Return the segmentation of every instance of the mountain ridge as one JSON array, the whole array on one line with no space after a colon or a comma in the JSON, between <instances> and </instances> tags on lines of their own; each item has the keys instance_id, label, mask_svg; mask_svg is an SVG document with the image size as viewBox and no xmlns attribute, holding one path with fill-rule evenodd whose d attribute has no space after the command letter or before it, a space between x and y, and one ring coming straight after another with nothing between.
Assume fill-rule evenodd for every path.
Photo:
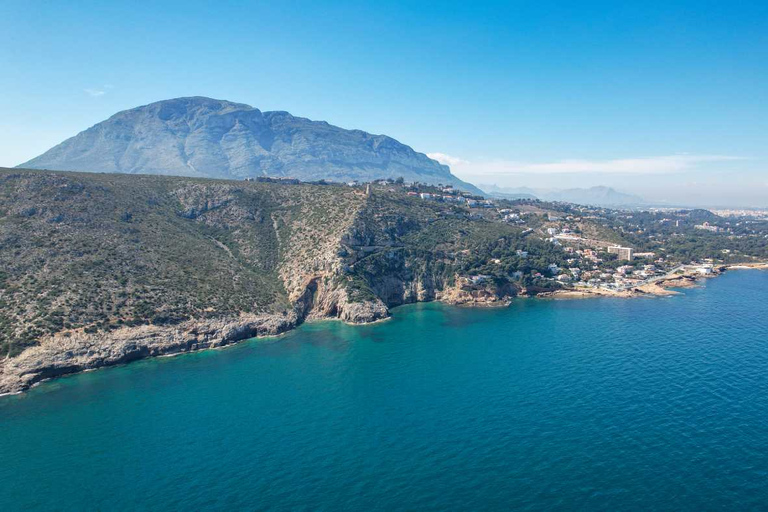
<instances>
[{"instance_id":1,"label":"mountain ridge","mask_svg":"<svg viewBox=\"0 0 768 512\"><path fill-rule=\"evenodd\" d=\"M199 96L192 96L159 101L119 112L55 146L44 153L18 166L22 168L153 174L226 179L241 179L262 176L290 177L302 180L359 181L402 177L407 181L449 185L477 194L482 193L478 188L455 177L449 168L387 135L374 135L358 129L348 130L320 121L295 116L285 111L263 111L249 105Z\"/></svg>"},{"instance_id":2,"label":"mountain ridge","mask_svg":"<svg viewBox=\"0 0 768 512\"><path fill-rule=\"evenodd\" d=\"M622 192L607 186L595 186L587 188L552 189L536 189L525 187L510 188L493 185L479 185L485 192L492 196L500 198L536 198L547 201L555 201L597 206L639 206L647 203L642 197L632 194Z\"/></svg>"}]
</instances>

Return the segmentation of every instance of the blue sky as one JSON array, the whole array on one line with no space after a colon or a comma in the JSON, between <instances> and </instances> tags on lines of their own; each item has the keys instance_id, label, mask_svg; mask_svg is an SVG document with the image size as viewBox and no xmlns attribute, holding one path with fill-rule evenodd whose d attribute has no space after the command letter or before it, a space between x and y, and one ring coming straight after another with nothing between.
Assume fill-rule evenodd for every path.
<instances>
[{"instance_id":1,"label":"blue sky","mask_svg":"<svg viewBox=\"0 0 768 512\"><path fill-rule=\"evenodd\" d=\"M247 103L263 110L280 110L346 127L386 134L451 164L455 173L476 183L547 188L607 184L654 199L695 204L736 204L768 206L768 2L422 2L226 2L46 2L5 0L0 6L0 143L0 165L17 165L118 111L170 97L201 95Z\"/></svg>"}]
</instances>

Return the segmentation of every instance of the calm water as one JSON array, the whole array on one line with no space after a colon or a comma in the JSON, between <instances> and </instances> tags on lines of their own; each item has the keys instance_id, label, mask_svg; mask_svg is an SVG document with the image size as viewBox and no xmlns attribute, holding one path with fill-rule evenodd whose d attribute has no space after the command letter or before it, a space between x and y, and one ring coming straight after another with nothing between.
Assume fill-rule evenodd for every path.
<instances>
[{"instance_id":1,"label":"calm water","mask_svg":"<svg viewBox=\"0 0 768 512\"><path fill-rule=\"evenodd\" d=\"M48 382L25 395L0 399L0 510L214 509L307 510L628 509L703 510L768 508L768 272L739 270L677 297L660 299L556 301L521 300L506 310L461 309L429 304L399 308L391 322L355 328L334 322L310 324L278 340L248 342L228 349L142 362Z\"/></svg>"}]
</instances>

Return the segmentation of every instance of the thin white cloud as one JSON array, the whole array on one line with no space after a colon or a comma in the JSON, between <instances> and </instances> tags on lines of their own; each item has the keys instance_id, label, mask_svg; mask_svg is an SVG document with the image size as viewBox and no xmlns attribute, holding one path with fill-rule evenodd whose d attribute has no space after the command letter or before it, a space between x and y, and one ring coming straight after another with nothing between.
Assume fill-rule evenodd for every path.
<instances>
[{"instance_id":1,"label":"thin white cloud","mask_svg":"<svg viewBox=\"0 0 768 512\"><path fill-rule=\"evenodd\" d=\"M442 153L429 153L428 155L464 175L481 175L544 174L570 174L581 173L604 174L658 174L683 172L695 169L698 164L739 160L743 160L743 157L723 155L693 155L687 154L634 158L603 160L569 159L540 163L503 160L470 161Z\"/></svg>"},{"instance_id":2,"label":"thin white cloud","mask_svg":"<svg viewBox=\"0 0 768 512\"><path fill-rule=\"evenodd\" d=\"M103 96L110 90L114 89L114 85L110 84L106 84L99 88L87 88L83 91L90 96L95 98Z\"/></svg>"},{"instance_id":3,"label":"thin white cloud","mask_svg":"<svg viewBox=\"0 0 768 512\"><path fill-rule=\"evenodd\" d=\"M467 161L460 158L439 152L433 153L427 153L427 156L432 159L436 160L442 164L450 166L458 166L471 163Z\"/></svg>"},{"instance_id":4,"label":"thin white cloud","mask_svg":"<svg viewBox=\"0 0 768 512\"><path fill-rule=\"evenodd\" d=\"M98 97L102 96L106 94L106 91L101 89L87 88L83 91L87 94L92 97Z\"/></svg>"}]
</instances>

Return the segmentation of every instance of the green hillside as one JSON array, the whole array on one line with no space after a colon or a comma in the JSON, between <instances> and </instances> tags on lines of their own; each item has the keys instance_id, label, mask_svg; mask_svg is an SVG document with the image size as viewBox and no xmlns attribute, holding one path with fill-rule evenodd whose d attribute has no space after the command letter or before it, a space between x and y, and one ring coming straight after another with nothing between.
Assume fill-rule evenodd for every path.
<instances>
[{"instance_id":1,"label":"green hillside","mask_svg":"<svg viewBox=\"0 0 768 512\"><path fill-rule=\"evenodd\" d=\"M289 308L288 294L277 273L296 218L319 225L331 224L355 209L362 201L346 188L308 185L288 186L248 182L225 182L185 178L0 170L0 347L4 353L16 354L48 333L84 327L103 330L144 323L171 323L188 318L252 312L280 311Z\"/></svg>"}]
</instances>

